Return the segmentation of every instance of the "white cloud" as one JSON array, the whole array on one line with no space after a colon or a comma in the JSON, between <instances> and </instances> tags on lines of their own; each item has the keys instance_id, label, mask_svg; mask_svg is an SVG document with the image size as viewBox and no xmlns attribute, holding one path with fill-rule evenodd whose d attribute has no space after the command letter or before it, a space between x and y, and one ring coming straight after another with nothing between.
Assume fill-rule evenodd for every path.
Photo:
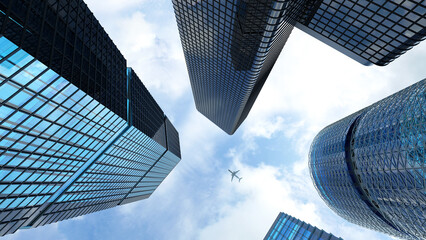
<instances>
[{"instance_id":1,"label":"white cloud","mask_svg":"<svg viewBox=\"0 0 426 240\"><path fill-rule=\"evenodd\" d=\"M217 171L217 164L220 160L216 158L217 144L220 138L228 135L216 127L213 127L211 122L195 110L193 105L191 109L186 115L180 126L175 126L179 129L181 145L182 160L169 175L149 199L125 205L117 209L119 216L123 221L125 226L137 222L136 226L146 229L159 226L155 224L160 222L162 226L167 225L168 231L161 233L163 237L157 236L157 238L170 239L170 238L187 239L191 239L198 230L200 226L201 219L211 215L211 208L216 199L214 194L216 186L210 177Z\"/></svg>"},{"instance_id":2,"label":"white cloud","mask_svg":"<svg viewBox=\"0 0 426 240\"><path fill-rule=\"evenodd\" d=\"M112 14L116 15L121 14L125 11L129 11L134 8L139 6L148 0L128 0L124 1L110 0L102 0L100 4L100 0L85 0L84 2L88 5L89 9L94 12L97 18L100 18L100 15L112 15Z\"/></svg>"},{"instance_id":3,"label":"white cloud","mask_svg":"<svg viewBox=\"0 0 426 240\"><path fill-rule=\"evenodd\" d=\"M387 96L422 79L422 68L409 67L412 63L417 64L424 56L426 47L424 43L412 50L419 53L406 60L402 57L386 67L366 67L345 56L306 34L299 31L294 30L282 52L243 126L243 131L253 133L264 132L273 125L270 120L280 116L285 119L290 115L295 115L306 123L308 128L313 126L318 130L326 125ZM409 59L417 59L417 61L409 61Z\"/></svg>"},{"instance_id":4,"label":"white cloud","mask_svg":"<svg viewBox=\"0 0 426 240\"><path fill-rule=\"evenodd\" d=\"M144 218L166 214L162 209L166 209L175 217L162 221L162 227L167 226L168 231L163 238L192 239L260 239L265 235L278 213L282 211L345 239L385 239L386 236L346 222L331 211L319 197L311 182L307 166L307 157L311 141L321 128L398 90L420 80L418 69L409 68L413 60L424 54L425 44L418 47L418 56L412 56L406 60L402 57L387 67L366 67L361 65L305 34L295 30L283 51L246 121L238 131L243 132L230 137L223 133L202 115L195 111L194 102L183 101L192 111L173 113L180 121L181 125L177 126L180 133L183 160L156 191L151 199L122 208L122 214L134 222L139 209L145 209ZM264 146L258 146L259 139L273 139L282 134L292 143L290 147L299 155L298 159L293 159L294 164L282 169L268 165L269 159L262 159L263 163L257 167L249 166L244 159L253 151L262 151ZM165 52L171 51L170 58L180 64L173 76L179 76L184 94L191 94L180 46L163 38L156 25L149 28L155 32L155 39L162 39L165 43L163 50L148 50L143 58L129 61L138 66L145 64L159 56L167 58ZM161 88L173 89L174 78L160 70L167 78L158 77L160 81L148 84L161 93ZM225 169L230 165L241 170L243 179L241 184L231 183ZM146 76L156 76L140 66L136 71ZM153 70L157 70L169 62L159 60ZM218 151L225 146L230 150L222 156ZM285 156L275 156L283 159L283 164L287 160ZM177 98L183 98L183 94L176 94ZM142 227L154 227L151 223ZM129 52L130 60L134 57Z\"/></svg>"},{"instance_id":5,"label":"white cloud","mask_svg":"<svg viewBox=\"0 0 426 240\"><path fill-rule=\"evenodd\" d=\"M319 197L311 182L307 165L307 156L312 139L323 127L422 79L422 67L413 68L426 54L426 44L419 45L409 57L402 57L386 67L365 67L303 33L296 31L291 36L246 121L238 131L242 131L242 143L237 147L233 147L227 155L234 158L233 164L244 173L244 183L229 187L228 176L224 178L218 187L237 200L217 197L220 205L217 209L219 216L201 230L199 239L261 239L266 233L279 211L283 211L345 239L384 239L389 237L347 222L332 212ZM244 164L243 155L255 149L262 148L256 143L261 139L271 139L280 134L284 134L288 140L293 142L294 150L300 157L293 165L281 170L267 165L268 159L264 159L265 163L256 168ZM281 156L284 162L286 156Z\"/></svg>"},{"instance_id":6,"label":"white cloud","mask_svg":"<svg viewBox=\"0 0 426 240\"><path fill-rule=\"evenodd\" d=\"M252 127L248 129L245 133L249 136L269 138L271 138L272 134L273 133L283 129L284 125L284 119L279 116L274 118L269 119L265 119L265 121L258 121L254 123Z\"/></svg>"},{"instance_id":7,"label":"white cloud","mask_svg":"<svg viewBox=\"0 0 426 240\"><path fill-rule=\"evenodd\" d=\"M103 1L101 5L98 1L92 0L87 3L118 48L127 60L127 65L133 68L146 87L152 92L157 100L174 101L190 90L186 66L174 17L174 15L170 15L172 8L171 1L161 1L141 0L121 1L111 0ZM160 8L164 11L158 11L150 12L150 8Z\"/></svg>"},{"instance_id":8,"label":"white cloud","mask_svg":"<svg viewBox=\"0 0 426 240\"><path fill-rule=\"evenodd\" d=\"M195 110L188 77L170 0L157 2L144 0L119 1L113 0L99 1L86 1L89 6L135 71L154 96L167 115L172 116L180 135L182 160L149 199L115 208L117 223L117 231L122 231L151 234L160 239L261 239L266 233L280 210L346 239L369 239L386 238L381 235L348 223L333 213L319 197L311 182L307 166L307 155L311 141L321 128L394 92L422 78L426 43L421 44L408 52L387 67L366 67L359 64L300 31L295 30L283 50L248 117L234 136L229 136ZM286 156L274 156L282 161L285 169L270 165L271 159L263 158L257 167L248 164L247 159L253 151L265 151L265 146L259 145L259 140L267 139L272 141L282 135L293 144L282 145L299 155L296 159L290 159ZM55 224L30 231L44 234L33 239L65 239ZM229 166L240 169L243 181L230 183L230 177L226 170ZM88 215L84 220L94 219L96 215ZM148 4L159 4L152 8L147 8ZM14 239L19 233L4 239ZM286 161L295 163L286 165ZM105 219L99 219L106 225Z\"/></svg>"},{"instance_id":9,"label":"white cloud","mask_svg":"<svg viewBox=\"0 0 426 240\"><path fill-rule=\"evenodd\" d=\"M342 220L337 216L328 212L324 213L324 207L312 185L307 170L297 174L288 169L281 169L263 164L255 168L243 164L241 160L244 156L244 151L234 151L230 154L233 158L233 165L240 170L240 175L244 179L239 183L230 183L230 175L223 175L217 187L216 199L219 203L210 215L216 216L210 223L201 229L194 239L263 239L279 212L284 212L320 228L349 240L355 240L368 238L377 239L382 235L347 223L342 224Z\"/></svg>"},{"instance_id":10,"label":"white cloud","mask_svg":"<svg viewBox=\"0 0 426 240\"><path fill-rule=\"evenodd\" d=\"M65 240L69 239L68 236L61 231L60 230L58 226L58 223L55 223L29 230L19 230L13 234L4 236L0 239L5 240L31 239L50 239Z\"/></svg>"}]
</instances>

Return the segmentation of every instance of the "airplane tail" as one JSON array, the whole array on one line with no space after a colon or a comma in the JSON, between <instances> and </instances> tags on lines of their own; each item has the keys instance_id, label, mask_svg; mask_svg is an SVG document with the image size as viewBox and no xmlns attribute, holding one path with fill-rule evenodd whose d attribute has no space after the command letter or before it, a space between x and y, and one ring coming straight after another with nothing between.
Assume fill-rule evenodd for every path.
<instances>
[{"instance_id":1,"label":"airplane tail","mask_svg":"<svg viewBox=\"0 0 426 240\"><path fill-rule=\"evenodd\" d=\"M239 182L240 182L242 178L243 177L239 178Z\"/></svg>"}]
</instances>

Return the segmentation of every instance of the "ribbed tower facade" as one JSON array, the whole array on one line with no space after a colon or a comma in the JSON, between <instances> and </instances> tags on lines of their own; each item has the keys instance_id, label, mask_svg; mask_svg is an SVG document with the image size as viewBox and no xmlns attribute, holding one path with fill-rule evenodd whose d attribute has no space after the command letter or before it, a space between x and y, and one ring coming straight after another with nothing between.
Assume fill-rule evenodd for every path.
<instances>
[{"instance_id":1,"label":"ribbed tower facade","mask_svg":"<svg viewBox=\"0 0 426 240\"><path fill-rule=\"evenodd\" d=\"M425 79L341 120L326 127L315 138L311 147L309 165L313 182L319 194L331 209L348 221L371 229L406 239L426 239L425 215L426 201L425 189L426 133L426 79Z\"/></svg>"},{"instance_id":2,"label":"ribbed tower facade","mask_svg":"<svg viewBox=\"0 0 426 240\"><path fill-rule=\"evenodd\" d=\"M180 160L180 150L178 133L133 70L126 67L126 61L82 0L37 1L16 0L10 1L0 1L0 236L14 232L19 229L35 227L98 211L149 197Z\"/></svg>"},{"instance_id":3,"label":"ribbed tower facade","mask_svg":"<svg viewBox=\"0 0 426 240\"><path fill-rule=\"evenodd\" d=\"M366 0L354 1L311 0L214 0L196 1L192 0L172 0L196 106L199 111L228 134L233 134L247 116L289 36L295 26L359 62L366 65L374 64L386 65L421 41L426 38L426 3L422 1L370 1Z\"/></svg>"},{"instance_id":4,"label":"ribbed tower facade","mask_svg":"<svg viewBox=\"0 0 426 240\"><path fill-rule=\"evenodd\" d=\"M273 224L264 238L264 240L344 240L341 238L335 237L335 236L320 229L291 216L281 212L277 217Z\"/></svg>"}]
</instances>

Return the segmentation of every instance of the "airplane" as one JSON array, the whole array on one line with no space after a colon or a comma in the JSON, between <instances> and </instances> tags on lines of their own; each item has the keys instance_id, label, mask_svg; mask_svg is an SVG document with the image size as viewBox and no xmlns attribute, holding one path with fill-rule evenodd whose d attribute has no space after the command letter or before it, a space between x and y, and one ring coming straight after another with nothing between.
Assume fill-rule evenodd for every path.
<instances>
[{"instance_id":1,"label":"airplane","mask_svg":"<svg viewBox=\"0 0 426 240\"><path fill-rule=\"evenodd\" d=\"M238 177L237 174L240 170L234 171L232 171L228 169L228 171L232 174L231 183L234 177L236 177L239 181L240 182L242 178L243 177Z\"/></svg>"}]
</instances>

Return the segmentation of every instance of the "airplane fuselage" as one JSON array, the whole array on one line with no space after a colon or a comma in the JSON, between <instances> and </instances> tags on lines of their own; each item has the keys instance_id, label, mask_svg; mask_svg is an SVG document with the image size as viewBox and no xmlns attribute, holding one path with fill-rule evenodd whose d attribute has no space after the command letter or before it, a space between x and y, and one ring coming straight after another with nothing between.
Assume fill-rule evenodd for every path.
<instances>
[{"instance_id":1,"label":"airplane fuselage","mask_svg":"<svg viewBox=\"0 0 426 240\"><path fill-rule=\"evenodd\" d=\"M237 174L239 171L240 170L234 171L232 171L228 169L228 171L232 174L231 179L231 183L234 177L236 177L240 182L242 178L243 177L238 177Z\"/></svg>"}]
</instances>

